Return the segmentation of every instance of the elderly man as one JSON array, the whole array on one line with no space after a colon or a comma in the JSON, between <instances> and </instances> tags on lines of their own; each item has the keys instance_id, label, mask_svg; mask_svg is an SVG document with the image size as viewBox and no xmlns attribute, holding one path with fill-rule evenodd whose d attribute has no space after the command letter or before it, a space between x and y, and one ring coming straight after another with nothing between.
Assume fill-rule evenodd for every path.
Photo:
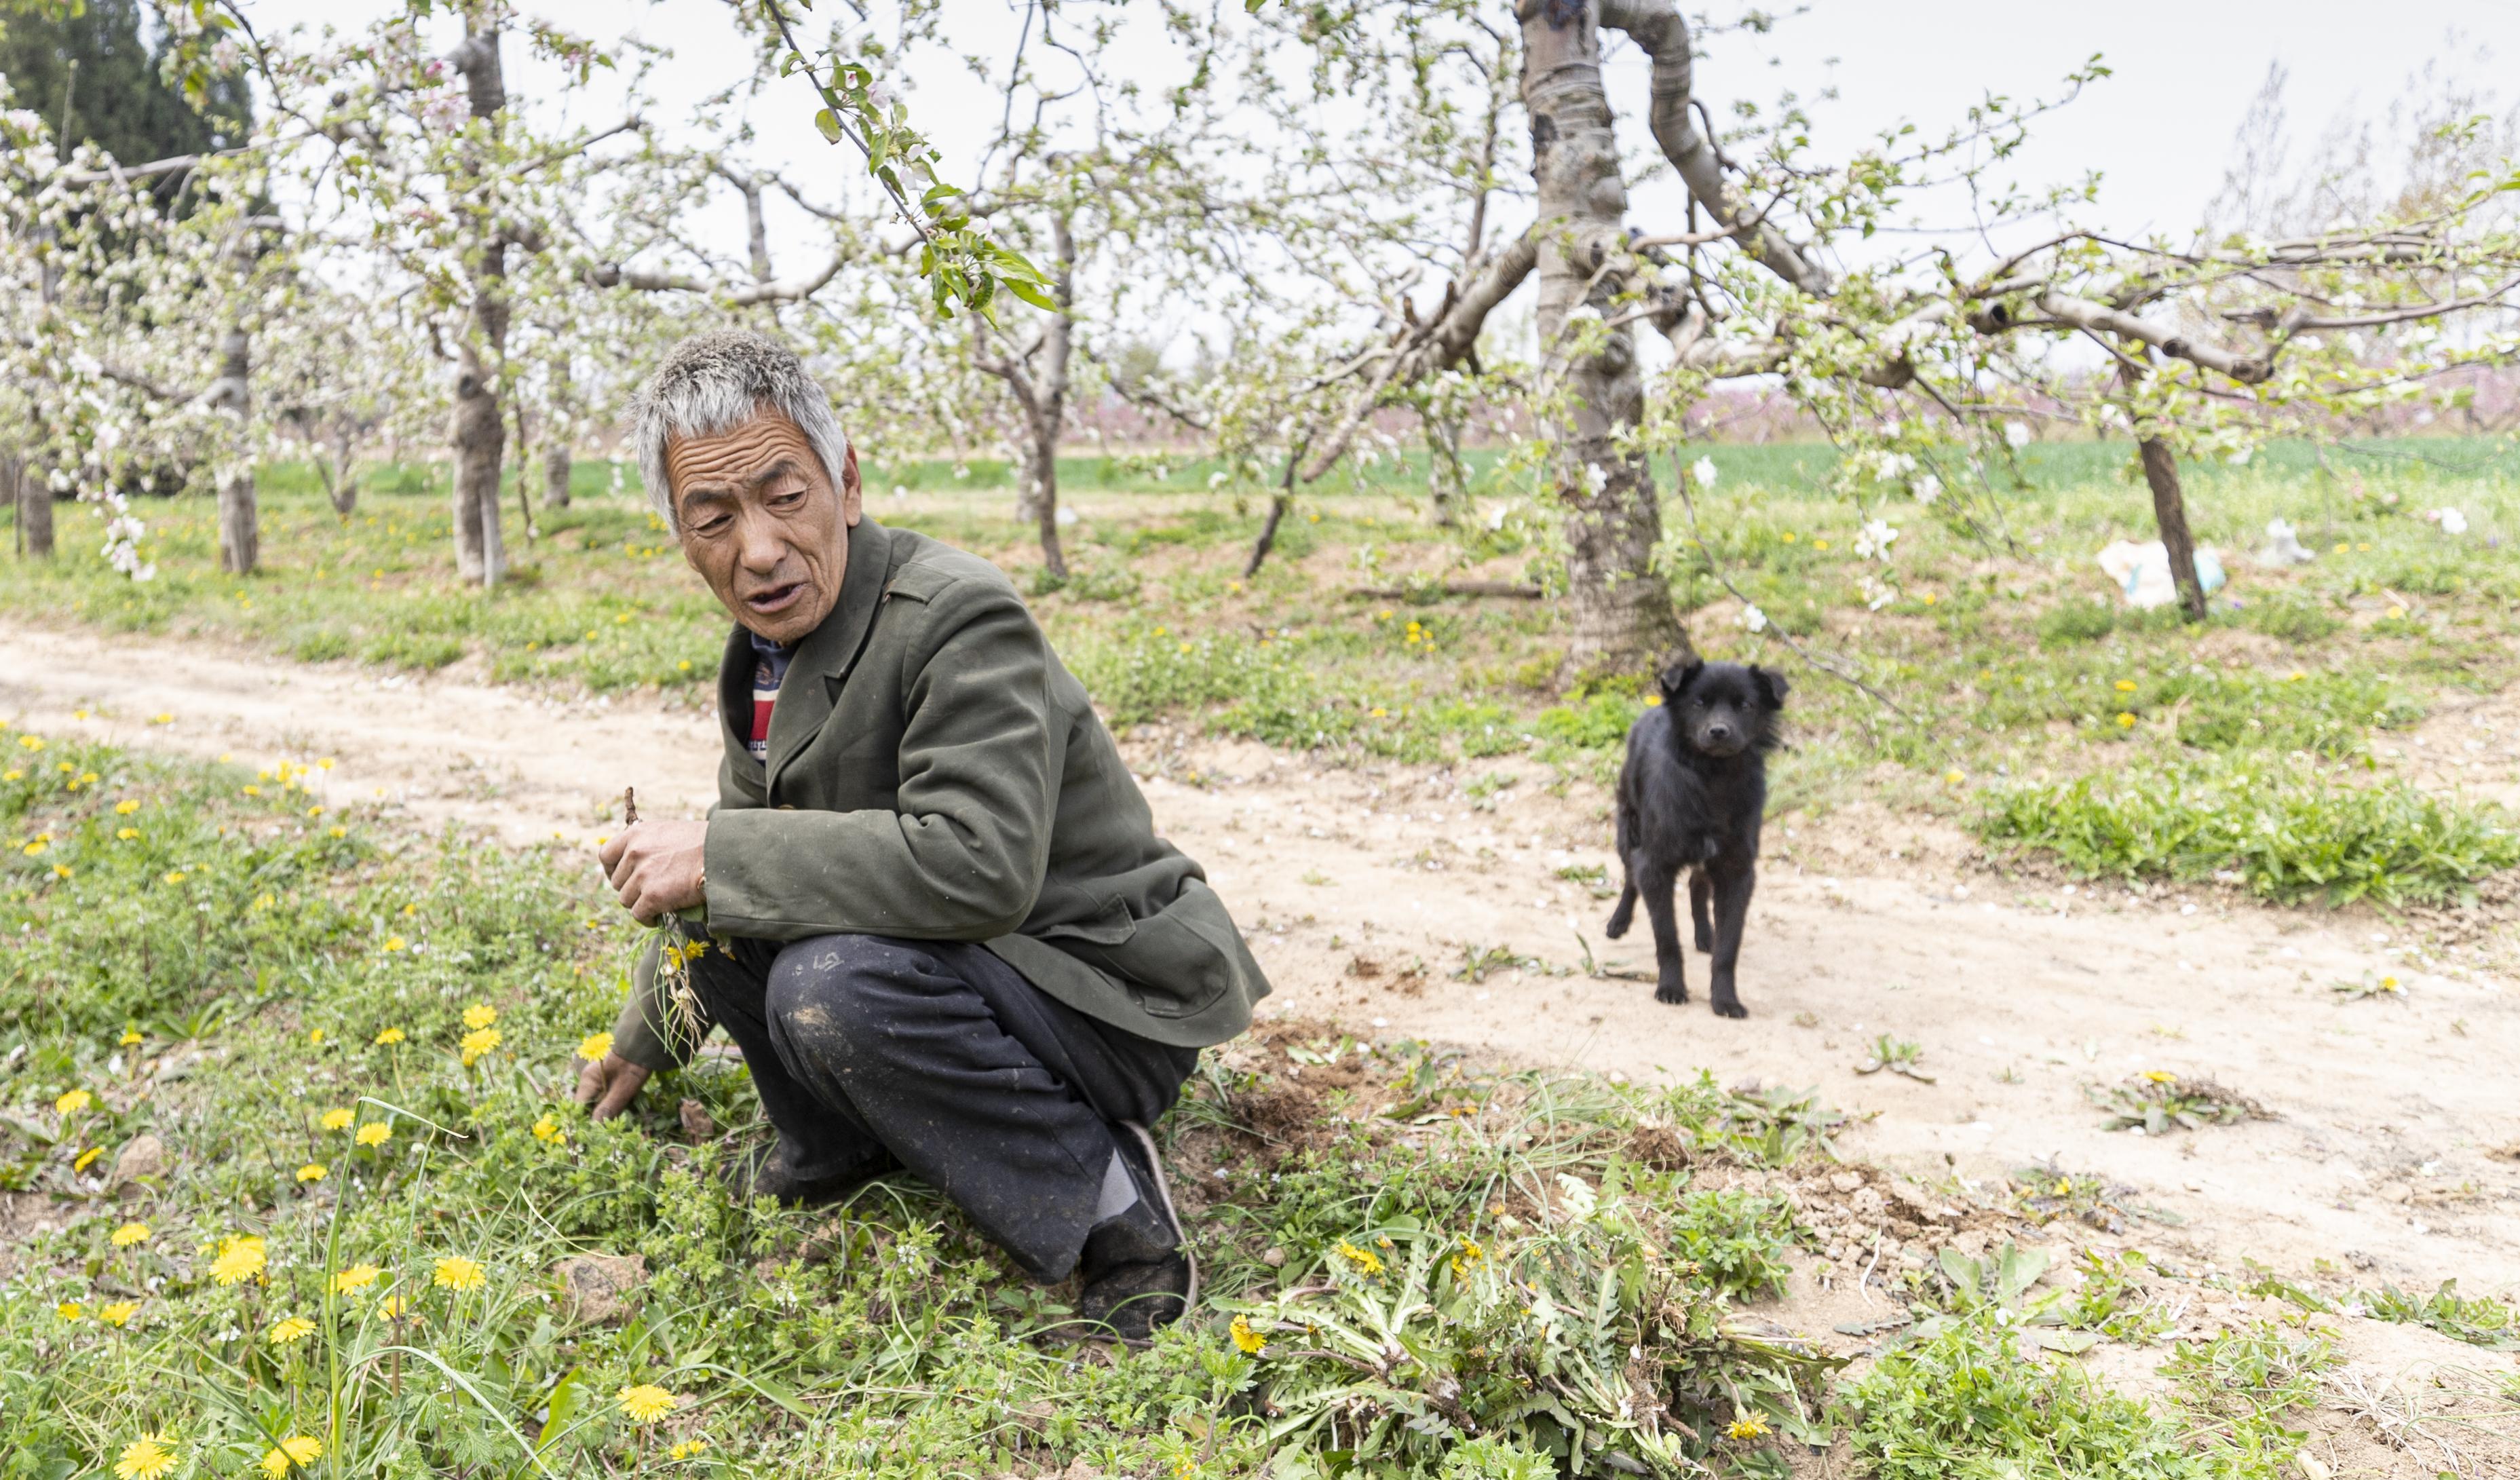
<instances>
[{"instance_id":1,"label":"elderly man","mask_svg":"<svg viewBox=\"0 0 2520 1480\"><path fill-rule=\"evenodd\" d=\"M752 334L724 332L689 338L669 355L634 405L632 429L648 490L694 566L735 618L718 678L725 745L717 804L706 821L642 820L606 843L600 858L624 906L645 922L700 906L712 944L691 962L679 1009L658 985L654 948L642 962L608 1057L586 1069L578 1092L600 1117L620 1112L652 1072L682 1061L714 1023L740 1044L777 1141L741 1178L741 1189L811 1203L902 1166L942 1189L1035 1279L1082 1275L1081 1316L1131 1337L1175 1319L1195 1299L1192 1270L1148 1126L1172 1105L1201 1048L1241 1033L1269 985L1199 867L1155 834L1149 810L1079 682L1062 667L1003 572L981 559L863 516L859 465L823 393L788 350Z\"/></svg>"}]
</instances>

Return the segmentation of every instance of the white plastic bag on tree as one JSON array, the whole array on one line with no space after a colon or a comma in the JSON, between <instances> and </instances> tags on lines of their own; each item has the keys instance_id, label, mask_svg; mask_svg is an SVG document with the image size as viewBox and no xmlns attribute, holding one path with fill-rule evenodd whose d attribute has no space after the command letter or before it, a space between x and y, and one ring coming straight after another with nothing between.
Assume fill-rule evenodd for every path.
<instances>
[{"instance_id":1,"label":"white plastic bag on tree","mask_svg":"<svg viewBox=\"0 0 2520 1480\"><path fill-rule=\"evenodd\" d=\"M2114 542L2099 553L2098 561L2104 571L2117 583L2128 605L2145 609L2175 603L2178 595L2165 546L2158 540L2138 545L2128 541ZM2210 595L2226 584L2227 577L2218 553L2210 547L2198 547L2195 552L2196 573L2205 592Z\"/></svg>"}]
</instances>

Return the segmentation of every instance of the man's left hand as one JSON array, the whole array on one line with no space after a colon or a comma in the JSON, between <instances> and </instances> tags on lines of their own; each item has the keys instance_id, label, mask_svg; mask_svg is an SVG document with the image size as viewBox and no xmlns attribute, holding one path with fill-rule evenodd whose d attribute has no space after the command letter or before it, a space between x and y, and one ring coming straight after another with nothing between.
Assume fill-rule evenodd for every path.
<instances>
[{"instance_id":1,"label":"man's left hand","mask_svg":"<svg viewBox=\"0 0 2520 1480\"><path fill-rule=\"evenodd\" d=\"M702 902L705 821L642 820L608 841L600 851L599 860L624 907L642 923L652 925L669 914Z\"/></svg>"}]
</instances>

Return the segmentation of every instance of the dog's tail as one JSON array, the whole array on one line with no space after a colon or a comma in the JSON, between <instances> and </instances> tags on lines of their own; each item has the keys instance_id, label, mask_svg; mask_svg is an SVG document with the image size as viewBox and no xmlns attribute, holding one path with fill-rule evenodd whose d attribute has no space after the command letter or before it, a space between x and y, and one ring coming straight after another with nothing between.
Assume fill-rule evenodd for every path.
<instances>
[{"instance_id":1,"label":"dog's tail","mask_svg":"<svg viewBox=\"0 0 2520 1480\"><path fill-rule=\"evenodd\" d=\"M1632 923L1634 911L1638 898L1638 891L1632 878L1625 883L1611 917L1604 928L1606 938L1615 939L1623 937Z\"/></svg>"}]
</instances>

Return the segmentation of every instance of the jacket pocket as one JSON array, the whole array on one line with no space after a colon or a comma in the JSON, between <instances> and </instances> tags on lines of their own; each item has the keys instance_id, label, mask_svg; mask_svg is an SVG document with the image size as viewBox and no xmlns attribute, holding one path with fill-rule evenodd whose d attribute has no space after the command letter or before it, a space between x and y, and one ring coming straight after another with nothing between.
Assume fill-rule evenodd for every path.
<instances>
[{"instance_id":1,"label":"jacket pocket","mask_svg":"<svg viewBox=\"0 0 2520 1480\"><path fill-rule=\"evenodd\" d=\"M1155 1017L1188 1018L1206 1012L1235 987L1238 974L1238 935L1221 901L1198 880L1186 878L1180 895L1159 914L1138 922L1136 933L1124 948L1111 953L1111 964L1140 1008Z\"/></svg>"},{"instance_id":2,"label":"jacket pocket","mask_svg":"<svg viewBox=\"0 0 2520 1480\"><path fill-rule=\"evenodd\" d=\"M1114 899L1096 915L1081 919L1038 927L1026 932L1040 939L1054 941L1070 940L1104 948L1117 947L1129 942L1140 928L1140 922L1131 916L1123 902Z\"/></svg>"}]
</instances>

